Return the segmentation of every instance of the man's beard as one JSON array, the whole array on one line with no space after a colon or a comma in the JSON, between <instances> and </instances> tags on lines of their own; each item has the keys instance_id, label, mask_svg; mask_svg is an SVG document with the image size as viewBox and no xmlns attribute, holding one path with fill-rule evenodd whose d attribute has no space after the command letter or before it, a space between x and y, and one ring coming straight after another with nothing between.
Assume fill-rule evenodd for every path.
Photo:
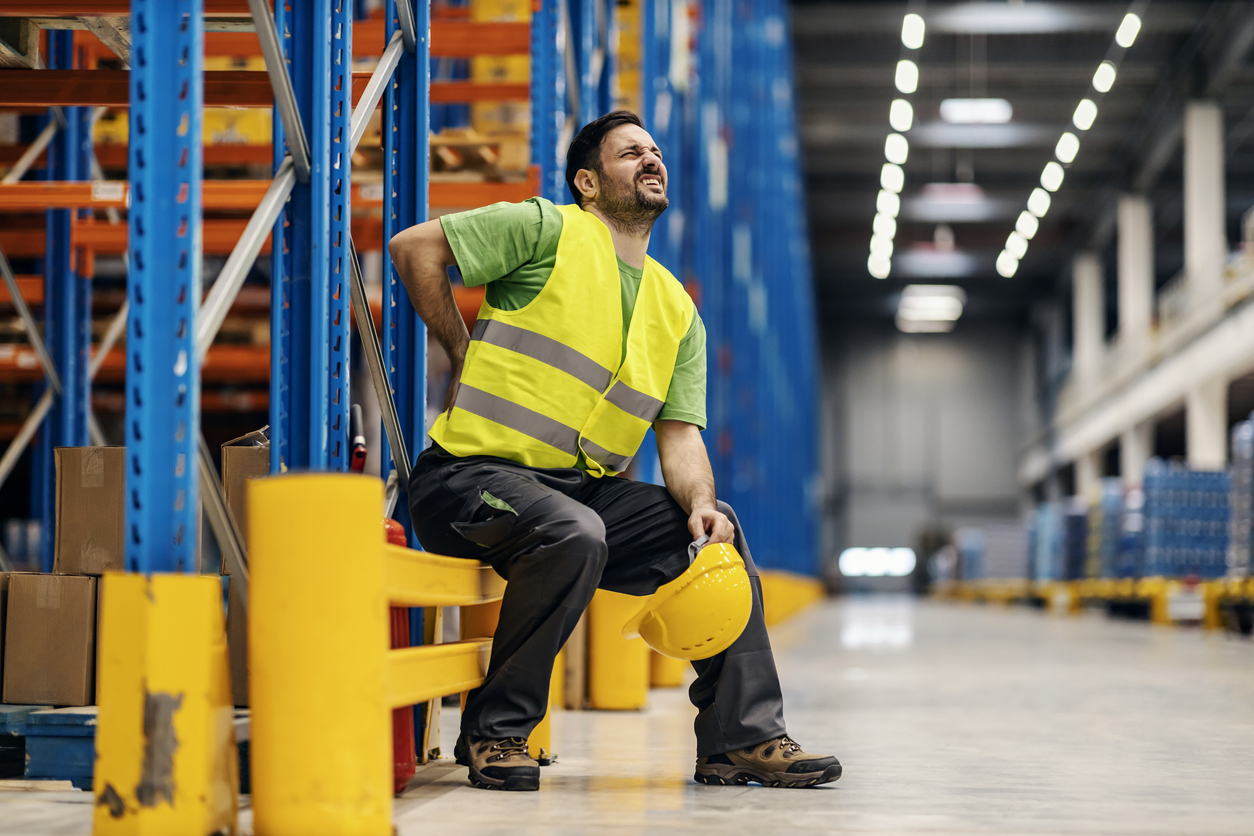
<instances>
[{"instance_id":1,"label":"man's beard","mask_svg":"<svg viewBox=\"0 0 1254 836\"><path fill-rule=\"evenodd\" d=\"M639 237L648 236L655 221L670 204L666 194L656 195L643 192L639 181L645 177L654 176L661 182L661 176L654 173L645 173L628 188L623 188L603 176L604 188L596 201L597 206L609 222L621 232Z\"/></svg>"}]
</instances>

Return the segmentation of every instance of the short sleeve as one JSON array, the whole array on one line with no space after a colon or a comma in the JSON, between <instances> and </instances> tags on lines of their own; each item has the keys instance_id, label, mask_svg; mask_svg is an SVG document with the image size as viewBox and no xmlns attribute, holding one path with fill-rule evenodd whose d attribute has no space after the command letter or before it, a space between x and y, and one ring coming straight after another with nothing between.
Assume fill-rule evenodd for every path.
<instances>
[{"instance_id":1,"label":"short sleeve","mask_svg":"<svg viewBox=\"0 0 1254 836\"><path fill-rule=\"evenodd\" d=\"M468 211L446 215L441 218L442 227L457 262L464 284L469 287L480 286L509 275L534 258L542 236L543 208L533 199L520 203L499 203Z\"/></svg>"},{"instance_id":2,"label":"short sleeve","mask_svg":"<svg viewBox=\"0 0 1254 836\"><path fill-rule=\"evenodd\" d=\"M656 420L675 420L693 424L704 430L706 426L706 377L707 373L706 352L706 331L698 313L694 310L692 324L680 343L673 374L665 403Z\"/></svg>"}]
</instances>

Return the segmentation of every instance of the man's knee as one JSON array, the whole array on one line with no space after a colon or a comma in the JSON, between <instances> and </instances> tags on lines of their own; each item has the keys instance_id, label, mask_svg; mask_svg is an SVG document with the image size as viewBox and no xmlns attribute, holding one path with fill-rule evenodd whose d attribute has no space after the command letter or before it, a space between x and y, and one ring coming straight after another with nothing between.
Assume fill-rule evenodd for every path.
<instances>
[{"instance_id":1,"label":"man's knee","mask_svg":"<svg viewBox=\"0 0 1254 836\"><path fill-rule=\"evenodd\" d=\"M716 507L718 511L728 517L739 533L740 525L734 510L728 503L722 500L716 500Z\"/></svg>"},{"instance_id":2,"label":"man's knee","mask_svg":"<svg viewBox=\"0 0 1254 836\"><path fill-rule=\"evenodd\" d=\"M751 576L756 577L758 572L750 555L744 533L733 508L727 503L721 500L716 500L716 509L728 518L735 530L735 544L745 563L747 572Z\"/></svg>"},{"instance_id":3,"label":"man's knee","mask_svg":"<svg viewBox=\"0 0 1254 836\"><path fill-rule=\"evenodd\" d=\"M544 561L559 563L568 571L575 573L594 572L598 578L606 564L608 556L605 523L592 509L581 509L541 523L538 527L544 531L546 544Z\"/></svg>"}]
</instances>

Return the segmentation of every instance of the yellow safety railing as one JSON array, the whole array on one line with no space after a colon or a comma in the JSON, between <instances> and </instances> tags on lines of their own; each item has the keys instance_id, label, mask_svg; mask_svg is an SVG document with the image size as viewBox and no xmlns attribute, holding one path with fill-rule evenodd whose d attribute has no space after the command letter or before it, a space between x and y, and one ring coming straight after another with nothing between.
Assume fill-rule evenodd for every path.
<instances>
[{"instance_id":1,"label":"yellow safety railing","mask_svg":"<svg viewBox=\"0 0 1254 836\"><path fill-rule=\"evenodd\" d=\"M384 493L380 480L356 474L286 474L251 483L249 494L249 550L253 572L250 609L252 802L256 833L270 836L324 832L386 836L391 833L392 761L391 710L470 690L483 682L492 638L478 637L450 643L389 650L388 606L476 606L500 600L505 582L483 563L423 553L384 543L380 527Z\"/></svg>"}]
</instances>

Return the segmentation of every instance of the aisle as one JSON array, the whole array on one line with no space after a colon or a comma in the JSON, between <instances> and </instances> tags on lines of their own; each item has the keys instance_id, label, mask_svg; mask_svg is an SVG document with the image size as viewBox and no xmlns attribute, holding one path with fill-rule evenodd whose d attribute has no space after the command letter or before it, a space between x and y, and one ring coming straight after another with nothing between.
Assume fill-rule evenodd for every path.
<instances>
[{"instance_id":1,"label":"aisle","mask_svg":"<svg viewBox=\"0 0 1254 836\"><path fill-rule=\"evenodd\" d=\"M886 599L858 599L821 605L774 632L791 732L813 751L835 751L846 767L838 783L810 790L707 787L692 783L692 711L682 690L653 691L649 711L561 713L555 726L559 763L544 770L540 793L504 794L468 787L464 769L445 763L424 770L395 808L401 836L424 834L531 834L741 833L1112 834L1249 834L1254 822L1254 643L1196 631L1108 621L1101 617L1053 618L1034 611ZM87 834L90 826L90 795L0 793L0 834ZM445 743L451 746L457 717L447 712ZM251 815L244 814L243 831L251 833Z\"/></svg>"},{"instance_id":2,"label":"aisle","mask_svg":"<svg viewBox=\"0 0 1254 836\"><path fill-rule=\"evenodd\" d=\"M401 834L442 833L619 834L685 832L764 834L794 832L967 834L998 833L1249 834L1254 827L1254 643L1191 630L1157 628L1091 616L1062 620L1024 609L1002 609L890 599L858 599L821 606L778 628L774 637L784 683L789 730L808 748L837 753L846 769L840 782L810 791L704 787L691 782L691 710L682 691L654 691L647 713L565 713L556 725L560 764L544 770L540 793L514 796L473 790L457 767L398 801L397 820Z\"/></svg>"}]
</instances>

